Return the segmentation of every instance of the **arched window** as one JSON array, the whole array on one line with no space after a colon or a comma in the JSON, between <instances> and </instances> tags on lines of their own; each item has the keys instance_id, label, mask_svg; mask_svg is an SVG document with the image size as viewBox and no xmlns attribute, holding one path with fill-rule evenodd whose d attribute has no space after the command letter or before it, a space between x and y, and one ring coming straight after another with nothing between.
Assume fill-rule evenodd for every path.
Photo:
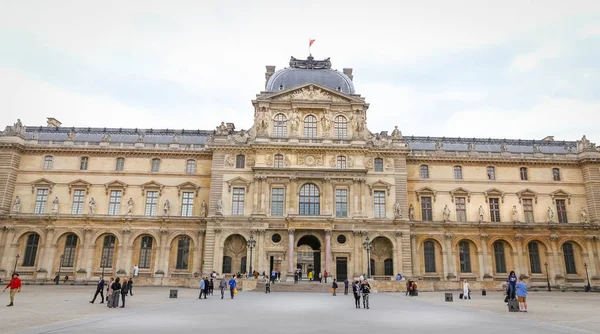
<instances>
[{"instance_id":1,"label":"arched window","mask_svg":"<svg viewBox=\"0 0 600 334\"><path fill-rule=\"evenodd\" d=\"M286 137L287 135L287 120L286 116L280 113L275 116L273 125L274 127L273 137Z\"/></svg>"},{"instance_id":2,"label":"arched window","mask_svg":"<svg viewBox=\"0 0 600 334\"><path fill-rule=\"evenodd\" d=\"M113 263L114 253L115 247L116 237L112 235L108 235L104 237L103 243L102 256L101 261L102 259L103 263L101 263L101 267L106 268L111 268L113 267Z\"/></svg>"},{"instance_id":3,"label":"arched window","mask_svg":"<svg viewBox=\"0 0 600 334\"><path fill-rule=\"evenodd\" d=\"M310 138L314 138L317 137L317 120L315 116L311 115L307 115L304 119L304 137Z\"/></svg>"},{"instance_id":4,"label":"arched window","mask_svg":"<svg viewBox=\"0 0 600 334\"><path fill-rule=\"evenodd\" d=\"M65 267L72 267L74 266L74 262L76 250L77 243L78 239L77 235L73 234L69 234L66 239L65 246L63 254L63 259L62 266Z\"/></svg>"},{"instance_id":5,"label":"arched window","mask_svg":"<svg viewBox=\"0 0 600 334\"><path fill-rule=\"evenodd\" d=\"M542 274L540 257L538 244L535 242L530 242L528 245L529 256L531 273L534 274Z\"/></svg>"},{"instance_id":6,"label":"arched window","mask_svg":"<svg viewBox=\"0 0 600 334\"><path fill-rule=\"evenodd\" d=\"M284 158L282 154L276 154L274 157L274 167L277 168L283 168L284 166Z\"/></svg>"},{"instance_id":7,"label":"arched window","mask_svg":"<svg viewBox=\"0 0 600 334\"><path fill-rule=\"evenodd\" d=\"M393 275L393 260L390 258L384 260L384 275L389 276Z\"/></svg>"},{"instance_id":8,"label":"arched window","mask_svg":"<svg viewBox=\"0 0 600 334\"><path fill-rule=\"evenodd\" d=\"M573 247L572 243L567 242L563 244L562 249L563 247L563 252L566 270L567 275L568 274L577 274L576 266Z\"/></svg>"},{"instance_id":9,"label":"arched window","mask_svg":"<svg viewBox=\"0 0 600 334\"><path fill-rule=\"evenodd\" d=\"M45 156L44 160L43 169L46 170L51 170L53 166L53 156L48 156L50 155L46 156Z\"/></svg>"},{"instance_id":10,"label":"arched window","mask_svg":"<svg viewBox=\"0 0 600 334\"><path fill-rule=\"evenodd\" d=\"M39 241L39 235L34 233L35 234L30 234L27 239L27 241L25 249L25 255L24 257L22 266L25 267L33 267L35 264L38 247Z\"/></svg>"},{"instance_id":11,"label":"arched window","mask_svg":"<svg viewBox=\"0 0 600 334\"><path fill-rule=\"evenodd\" d=\"M463 178L462 173L462 167L460 166L454 166L454 178L458 180L462 179Z\"/></svg>"},{"instance_id":12,"label":"arched window","mask_svg":"<svg viewBox=\"0 0 600 334\"><path fill-rule=\"evenodd\" d=\"M370 259L370 275L375 275L375 263L376 263L374 259Z\"/></svg>"},{"instance_id":13,"label":"arched window","mask_svg":"<svg viewBox=\"0 0 600 334\"><path fill-rule=\"evenodd\" d=\"M299 215L320 215L320 202L319 189L315 184L309 183L302 186L300 190L299 207Z\"/></svg>"},{"instance_id":14,"label":"arched window","mask_svg":"<svg viewBox=\"0 0 600 334\"><path fill-rule=\"evenodd\" d=\"M247 257L245 256L241 258L240 268L240 272L242 273L246 273L247 263Z\"/></svg>"},{"instance_id":15,"label":"arched window","mask_svg":"<svg viewBox=\"0 0 600 334\"><path fill-rule=\"evenodd\" d=\"M338 156L337 159L336 167L339 169L346 169L347 166L346 161L346 157L344 156Z\"/></svg>"},{"instance_id":16,"label":"arched window","mask_svg":"<svg viewBox=\"0 0 600 334\"><path fill-rule=\"evenodd\" d=\"M424 252L424 256L425 272L428 273L435 273L436 271L435 246L433 241L425 241L423 245Z\"/></svg>"},{"instance_id":17,"label":"arched window","mask_svg":"<svg viewBox=\"0 0 600 334\"><path fill-rule=\"evenodd\" d=\"M469 243L465 241L461 241L459 244L460 267L460 269L461 273L470 273L471 271L470 252L470 248Z\"/></svg>"},{"instance_id":18,"label":"arched window","mask_svg":"<svg viewBox=\"0 0 600 334\"><path fill-rule=\"evenodd\" d=\"M420 178L423 179L428 179L429 177L429 172L428 165L420 165Z\"/></svg>"},{"instance_id":19,"label":"arched window","mask_svg":"<svg viewBox=\"0 0 600 334\"><path fill-rule=\"evenodd\" d=\"M493 245L494 249L495 262L496 268L496 273L506 273L506 263L504 247L504 243L500 241L496 241Z\"/></svg>"},{"instance_id":20,"label":"arched window","mask_svg":"<svg viewBox=\"0 0 600 334\"><path fill-rule=\"evenodd\" d=\"M232 269L231 270L232 264L232 258L228 256L223 256L222 273L231 273Z\"/></svg>"},{"instance_id":21,"label":"arched window","mask_svg":"<svg viewBox=\"0 0 600 334\"><path fill-rule=\"evenodd\" d=\"M177 258L176 265L176 269L182 269L187 270L189 266L189 260L190 242L190 238L186 236L182 236L178 238Z\"/></svg>"},{"instance_id":22,"label":"arched window","mask_svg":"<svg viewBox=\"0 0 600 334\"><path fill-rule=\"evenodd\" d=\"M340 139L346 139L347 137L347 119L343 116L336 116L334 120L334 132L335 138Z\"/></svg>"},{"instance_id":23,"label":"arched window","mask_svg":"<svg viewBox=\"0 0 600 334\"><path fill-rule=\"evenodd\" d=\"M236 156L236 168L240 168L241 169L245 168L245 156L240 154Z\"/></svg>"},{"instance_id":24,"label":"arched window","mask_svg":"<svg viewBox=\"0 0 600 334\"><path fill-rule=\"evenodd\" d=\"M144 236L141 240L141 246L140 251L139 262L138 264L139 268L150 268L152 255L153 238L150 236Z\"/></svg>"},{"instance_id":25,"label":"arched window","mask_svg":"<svg viewBox=\"0 0 600 334\"><path fill-rule=\"evenodd\" d=\"M159 172L160 170L160 159L156 158L153 158L151 164L151 172Z\"/></svg>"},{"instance_id":26,"label":"arched window","mask_svg":"<svg viewBox=\"0 0 600 334\"><path fill-rule=\"evenodd\" d=\"M374 161L374 171L377 172L382 172L384 171L383 160L382 158L375 158Z\"/></svg>"},{"instance_id":27,"label":"arched window","mask_svg":"<svg viewBox=\"0 0 600 334\"><path fill-rule=\"evenodd\" d=\"M192 174L196 173L196 161L193 159L188 159L186 162L186 173L188 174Z\"/></svg>"}]
</instances>

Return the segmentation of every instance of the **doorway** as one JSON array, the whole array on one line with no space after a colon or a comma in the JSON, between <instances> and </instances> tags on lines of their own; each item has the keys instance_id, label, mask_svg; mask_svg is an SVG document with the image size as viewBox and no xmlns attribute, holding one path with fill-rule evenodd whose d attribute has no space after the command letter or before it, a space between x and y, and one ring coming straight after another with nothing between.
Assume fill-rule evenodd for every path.
<instances>
[{"instance_id":1,"label":"doorway","mask_svg":"<svg viewBox=\"0 0 600 334\"><path fill-rule=\"evenodd\" d=\"M346 257L337 257L336 260L336 277L338 282L340 282L344 281L348 278L347 269L347 262L348 262Z\"/></svg>"},{"instance_id":2,"label":"doorway","mask_svg":"<svg viewBox=\"0 0 600 334\"><path fill-rule=\"evenodd\" d=\"M321 245L319 239L312 235L306 235L298 240L297 245L297 267L302 273L302 277L308 277L308 272L312 271L314 279L318 279L321 267Z\"/></svg>"}]
</instances>

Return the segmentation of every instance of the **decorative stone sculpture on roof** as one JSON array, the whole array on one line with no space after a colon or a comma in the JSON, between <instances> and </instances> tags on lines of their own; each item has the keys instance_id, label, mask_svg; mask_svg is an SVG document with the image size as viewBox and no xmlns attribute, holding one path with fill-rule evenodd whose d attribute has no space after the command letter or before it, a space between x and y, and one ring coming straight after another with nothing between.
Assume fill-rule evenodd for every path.
<instances>
[{"instance_id":1,"label":"decorative stone sculpture on roof","mask_svg":"<svg viewBox=\"0 0 600 334\"><path fill-rule=\"evenodd\" d=\"M581 140L577 141L577 147L579 152L582 152L588 150L595 150L595 144L590 142L586 137L584 134L583 137L582 136Z\"/></svg>"},{"instance_id":2,"label":"decorative stone sculpture on roof","mask_svg":"<svg viewBox=\"0 0 600 334\"><path fill-rule=\"evenodd\" d=\"M331 69L331 62L329 57L323 60L314 60L314 57L310 54L306 60L301 60L291 56L289 64L290 68L311 69Z\"/></svg>"},{"instance_id":3,"label":"decorative stone sculpture on roof","mask_svg":"<svg viewBox=\"0 0 600 334\"><path fill-rule=\"evenodd\" d=\"M402 135L399 129L398 130L398 125L397 127L396 125L391 134L392 139L401 139L402 137Z\"/></svg>"},{"instance_id":4,"label":"decorative stone sculpture on roof","mask_svg":"<svg viewBox=\"0 0 600 334\"><path fill-rule=\"evenodd\" d=\"M24 137L25 135L26 129L18 118L17 121L13 126L6 126L5 130L3 134L5 135L14 136L19 136Z\"/></svg>"}]
</instances>

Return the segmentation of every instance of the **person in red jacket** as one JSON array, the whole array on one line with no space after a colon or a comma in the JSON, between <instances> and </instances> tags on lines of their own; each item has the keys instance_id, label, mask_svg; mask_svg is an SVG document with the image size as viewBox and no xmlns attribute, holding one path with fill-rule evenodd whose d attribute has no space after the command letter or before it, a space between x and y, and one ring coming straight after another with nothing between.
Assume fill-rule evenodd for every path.
<instances>
[{"instance_id":1,"label":"person in red jacket","mask_svg":"<svg viewBox=\"0 0 600 334\"><path fill-rule=\"evenodd\" d=\"M14 296L16 293L21 291L21 281L18 276L20 276L16 273L13 273L12 278L8 285L3 289L3 293L7 288L10 288L10 304L6 305L9 307L13 306L14 300Z\"/></svg>"}]
</instances>

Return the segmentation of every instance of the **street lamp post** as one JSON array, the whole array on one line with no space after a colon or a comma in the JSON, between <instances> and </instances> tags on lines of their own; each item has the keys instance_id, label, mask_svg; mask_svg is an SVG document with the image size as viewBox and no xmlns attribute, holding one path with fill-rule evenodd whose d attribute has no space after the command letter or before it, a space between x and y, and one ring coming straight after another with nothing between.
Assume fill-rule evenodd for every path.
<instances>
[{"instance_id":1,"label":"street lamp post","mask_svg":"<svg viewBox=\"0 0 600 334\"><path fill-rule=\"evenodd\" d=\"M551 291L550 283L549 281L548 264L546 261L544 264L546 272L547 280L547 287L548 291Z\"/></svg>"},{"instance_id":2,"label":"street lamp post","mask_svg":"<svg viewBox=\"0 0 600 334\"><path fill-rule=\"evenodd\" d=\"M17 263L20 258L20 256L18 253L15 258L15 262L13 272L14 274L16 271Z\"/></svg>"},{"instance_id":3,"label":"street lamp post","mask_svg":"<svg viewBox=\"0 0 600 334\"><path fill-rule=\"evenodd\" d=\"M587 263L584 263L584 267L586 272L587 284L586 288L585 289L586 292L590 292L591 290L591 286L589 278L588 270L588 266Z\"/></svg>"},{"instance_id":4,"label":"street lamp post","mask_svg":"<svg viewBox=\"0 0 600 334\"><path fill-rule=\"evenodd\" d=\"M102 271L102 276L104 279L104 267L105 269L106 260L107 258L105 254L103 257L102 255L102 265L101 263Z\"/></svg>"},{"instance_id":5,"label":"street lamp post","mask_svg":"<svg viewBox=\"0 0 600 334\"><path fill-rule=\"evenodd\" d=\"M370 258L371 242L369 237L368 236L365 239L364 243L363 241L363 247L367 252L367 258L368 262L367 269L368 269L367 273L367 277L370 278L371 276L371 262Z\"/></svg>"},{"instance_id":6,"label":"street lamp post","mask_svg":"<svg viewBox=\"0 0 600 334\"><path fill-rule=\"evenodd\" d=\"M56 285L59 285L60 279L60 273L62 268L63 258L64 260L64 255L62 255L61 254L60 259L58 274L58 280L56 281Z\"/></svg>"},{"instance_id":7,"label":"street lamp post","mask_svg":"<svg viewBox=\"0 0 600 334\"><path fill-rule=\"evenodd\" d=\"M247 247L249 248L250 252L250 257L249 272L251 276L253 276L252 259L253 249L256 245L256 240L255 240L253 235L250 235L250 237L248 241L247 242Z\"/></svg>"}]
</instances>

